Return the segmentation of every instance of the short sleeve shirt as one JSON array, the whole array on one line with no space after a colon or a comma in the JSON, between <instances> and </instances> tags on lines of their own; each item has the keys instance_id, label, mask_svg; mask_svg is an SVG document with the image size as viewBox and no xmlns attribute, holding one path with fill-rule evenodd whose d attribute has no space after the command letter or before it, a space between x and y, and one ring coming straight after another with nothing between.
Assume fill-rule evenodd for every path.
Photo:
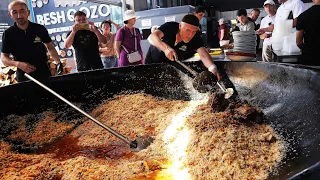
<instances>
[{"instance_id":1,"label":"short sleeve shirt","mask_svg":"<svg viewBox=\"0 0 320 180\"><path fill-rule=\"evenodd\" d=\"M78 30L75 35L72 45L75 51L76 60L77 64L77 69L80 71L99 69L103 68L103 65L100 56L99 50L99 46L98 42L99 42L97 35L93 32L89 30ZM67 34L70 35L71 31Z\"/></svg>"},{"instance_id":2,"label":"short sleeve shirt","mask_svg":"<svg viewBox=\"0 0 320 180\"><path fill-rule=\"evenodd\" d=\"M290 15L290 12L292 12L293 18L294 19L298 17L305 9L304 4L301 0L289 0L284 3L281 4L277 11L276 21L277 20L287 20Z\"/></svg>"},{"instance_id":3,"label":"short sleeve shirt","mask_svg":"<svg viewBox=\"0 0 320 180\"><path fill-rule=\"evenodd\" d=\"M271 17L267 15L267 16L262 19L261 22L260 28L266 28L270 26L270 25L275 23L275 21L276 15L275 15L272 17ZM271 45L271 38L265 38L263 44L266 45ZM267 34L271 34L271 32L266 32Z\"/></svg>"},{"instance_id":4,"label":"short sleeve shirt","mask_svg":"<svg viewBox=\"0 0 320 180\"><path fill-rule=\"evenodd\" d=\"M101 57L106 57L115 56L116 54L114 48L114 43L116 34L114 33L109 33L109 35L105 38L107 38L107 42L105 44L103 43L99 43L99 47L102 48L108 48L108 51L101 53L100 52Z\"/></svg>"},{"instance_id":5,"label":"short sleeve shirt","mask_svg":"<svg viewBox=\"0 0 320 180\"><path fill-rule=\"evenodd\" d=\"M176 39L176 34L178 33L179 29L179 23L175 22L167 22L159 27L158 30L160 30L164 35L162 39L162 41L169 45L169 46L175 50L178 56L179 60L185 60L191 57L196 53L197 49L204 46L203 42L200 35L199 31L195 34L193 38L187 43L186 43L182 41L179 43L175 45ZM167 62L171 60L167 59L164 53L155 47L151 45L148 54L151 53L151 57L146 57L152 59L146 59L146 63L159 62Z\"/></svg>"},{"instance_id":6,"label":"short sleeve shirt","mask_svg":"<svg viewBox=\"0 0 320 180\"><path fill-rule=\"evenodd\" d=\"M258 30L258 26L255 21L253 21L251 17L247 17L248 20L254 23L254 30Z\"/></svg>"},{"instance_id":7,"label":"short sleeve shirt","mask_svg":"<svg viewBox=\"0 0 320 180\"><path fill-rule=\"evenodd\" d=\"M255 24L251 21L247 20L247 23L245 24L238 23L237 26L238 26L240 31L255 31Z\"/></svg>"},{"instance_id":8,"label":"short sleeve shirt","mask_svg":"<svg viewBox=\"0 0 320 180\"><path fill-rule=\"evenodd\" d=\"M224 35L223 40L228 40L228 33L229 33L226 25L224 24L222 24L219 26L218 37L220 41L221 34L221 30L224 30Z\"/></svg>"},{"instance_id":9,"label":"short sleeve shirt","mask_svg":"<svg viewBox=\"0 0 320 180\"><path fill-rule=\"evenodd\" d=\"M319 35L320 29L320 24L316 22L320 22L320 5L314 5L304 12L298 17L296 29L299 31L299 30L303 30L304 32L304 37L303 35L304 42L304 46L302 50L303 55L304 54L317 54L318 50L320 46L320 33Z\"/></svg>"},{"instance_id":10,"label":"short sleeve shirt","mask_svg":"<svg viewBox=\"0 0 320 180\"><path fill-rule=\"evenodd\" d=\"M47 62L48 62L47 55L47 49L43 43L50 43L51 39L46 28L42 25L30 22L26 30L19 29L15 22L15 24L4 31L2 39L2 53L11 54L14 58L14 60L22 62L26 62L36 67L36 70L29 74L37 78L42 78L51 76L51 74ZM27 80L24 76L24 72L18 68L17 73L17 79L19 82Z\"/></svg>"},{"instance_id":11,"label":"short sleeve shirt","mask_svg":"<svg viewBox=\"0 0 320 180\"><path fill-rule=\"evenodd\" d=\"M116 34L115 41L121 41L120 57L119 58L118 64L120 67L130 65L135 65L142 64L143 62L143 54L141 46L142 35L140 33L139 29L134 27L133 30L134 28L133 34L131 31L128 27L124 26L118 30ZM135 62L133 63L129 63L127 54L130 53L134 52L137 51L140 53L141 57L141 61ZM126 48L126 50L123 49Z\"/></svg>"}]
</instances>

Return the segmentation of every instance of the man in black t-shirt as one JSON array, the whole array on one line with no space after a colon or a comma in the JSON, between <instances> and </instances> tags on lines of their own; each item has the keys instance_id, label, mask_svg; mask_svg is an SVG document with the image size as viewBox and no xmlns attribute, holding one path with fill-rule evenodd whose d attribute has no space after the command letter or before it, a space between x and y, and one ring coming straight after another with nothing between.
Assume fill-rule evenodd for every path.
<instances>
[{"instance_id":1,"label":"man in black t-shirt","mask_svg":"<svg viewBox=\"0 0 320 180\"><path fill-rule=\"evenodd\" d=\"M199 21L197 17L193 15L189 14L184 16L181 23L173 22L168 22L162 25L149 36L148 40L151 44L147 54L145 62L146 64L166 62L177 60L185 60L191 57L190 55L197 52L200 56L201 60L208 69L208 70L214 74L220 79L220 76L214 63L211 57L204 47L202 40L198 32L199 28Z\"/></svg>"},{"instance_id":2,"label":"man in black t-shirt","mask_svg":"<svg viewBox=\"0 0 320 180\"><path fill-rule=\"evenodd\" d=\"M58 65L58 73L61 74L63 70L58 54L52 42L47 30L44 26L28 21L28 17L30 13L27 6L24 2L20 1L14 1L9 4L8 8L9 12L9 16L15 21L14 25L10 27L3 33L2 42L2 48L1 59L4 65L9 66L17 66L17 81L20 82L27 80L23 73L27 73L36 78L47 78L51 76L51 73L48 65L47 50ZM13 57L13 61L10 57L11 54Z\"/></svg>"},{"instance_id":3,"label":"man in black t-shirt","mask_svg":"<svg viewBox=\"0 0 320 180\"><path fill-rule=\"evenodd\" d=\"M81 11L77 11L74 15L74 20L75 24L73 25L72 30L69 34L65 42L65 47L70 48L72 44L75 51L76 60L77 66L77 71L83 71L97 69L102 69L103 65L100 56L98 42L106 43L106 39L95 26L93 22L88 22L87 18L85 13Z\"/></svg>"},{"instance_id":4,"label":"man in black t-shirt","mask_svg":"<svg viewBox=\"0 0 320 180\"><path fill-rule=\"evenodd\" d=\"M320 0L314 0L312 1L316 4L298 16L296 28L297 29L296 36L296 41L297 45L302 51L302 55L299 59L299 63L307 65L313 65L320 66L320 60L319 56L318 49L320 46L320 23L319 25L320 19Z\"/></svg>"}]
</instances>

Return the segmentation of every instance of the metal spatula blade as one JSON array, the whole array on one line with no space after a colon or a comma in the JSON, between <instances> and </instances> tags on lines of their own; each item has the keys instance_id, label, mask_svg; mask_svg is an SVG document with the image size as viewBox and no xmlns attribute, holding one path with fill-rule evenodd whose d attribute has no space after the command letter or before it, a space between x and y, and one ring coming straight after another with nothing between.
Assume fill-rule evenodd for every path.
<instances>
[{"instance_id":1,"label":"metal spatula blade","mask_svg":"<svg viewBox=\"0 0 320 180\"><path fill-rule=\"evenodd\" d=\"M137 137L136 140L132 141L132 144L131 142L130 147L131 151L136 152L138 152L144 149L146 149L146 147L148 147L152 142L153 144L154 139L152 137L148 136L139 136L141 137Z\"/></svg>"},{"instance_id":2,"label":"metal spatula blade","mask_svg":"<svg viewBox=\"0 0 320 180\"><path fill-rule=\"evenodd\" d=\"M229 88L225 89L225 88L217 79L212 73L208 71L204 71L196 75L196 76L193 81L193 85L196 90L202 93L204 93L208 91L212 91L213 89L213 87L209 84L212 84L213 82L217 82L216 83L219 87L225 94L225 99L226 99L230 98L233 94L234 92L233 88Z\"/></svg>"}]
</instances>

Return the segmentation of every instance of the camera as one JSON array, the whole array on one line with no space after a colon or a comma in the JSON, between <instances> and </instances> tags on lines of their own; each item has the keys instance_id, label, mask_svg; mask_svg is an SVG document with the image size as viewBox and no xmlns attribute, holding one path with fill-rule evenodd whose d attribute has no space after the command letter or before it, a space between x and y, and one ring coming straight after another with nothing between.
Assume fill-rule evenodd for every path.
<instances>
[{"instance_id":1,"label":"camera","mask_svg":"<svg viewBox=\"0 0 320 180\"><path fill-rule=\"evenodd\" d=\"M81 29L89 29L89 24L87 23L80 23L79 25L78 23L78 28Z\"/></svg>"}]
</instances>

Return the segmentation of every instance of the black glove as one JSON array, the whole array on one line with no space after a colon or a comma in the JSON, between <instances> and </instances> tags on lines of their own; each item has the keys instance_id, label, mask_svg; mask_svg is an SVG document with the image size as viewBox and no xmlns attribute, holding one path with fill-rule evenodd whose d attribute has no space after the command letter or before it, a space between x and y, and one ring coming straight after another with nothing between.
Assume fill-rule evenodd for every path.
<instances>
[{"instance_id":1,"label":"black glove","mask_svg":"<svg viewBox=\"0 0 320 180\"><path fill-rule=\"evenodd\" d=\"M57 69L58 75L62 75L63 73L63 65L60 61L57 65Z\"/></svg>"}]
</instances>

